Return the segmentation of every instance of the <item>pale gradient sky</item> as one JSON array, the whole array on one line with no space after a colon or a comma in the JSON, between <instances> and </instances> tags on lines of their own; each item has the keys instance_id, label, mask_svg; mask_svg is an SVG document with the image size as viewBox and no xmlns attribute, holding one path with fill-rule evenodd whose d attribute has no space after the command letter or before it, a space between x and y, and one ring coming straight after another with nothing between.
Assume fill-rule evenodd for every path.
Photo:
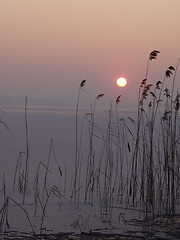
<instances>
[{"instance_id":1,"label":"pale gradient sky","mask_svg":"<svg viewBox=\"0 0 180 240\"><path fill-rule=\"evenodd\" d=\"M155 84L158 80L162 80L167 67L171 65L176 66L180 53L180 0L58 0L0 0L0 95L40 98L51 98L60 106L75 106L79 84L83 79L87 80L85 88L89 93L82 92L81 100L89 105L99 93L104 93L106 97L98 104L106 106L120 94L122 95L122 106L133 106L137 101L138 86L145 75L147 60L150 52L155 49L161 52L157 60L151 62L149 74L149 82ZM117 87L115 81L118 76L127 77L128 85L122 89ZM177 75L177 82L176 87L180 89L180 70Z\"/></svg>"}]
</instances>

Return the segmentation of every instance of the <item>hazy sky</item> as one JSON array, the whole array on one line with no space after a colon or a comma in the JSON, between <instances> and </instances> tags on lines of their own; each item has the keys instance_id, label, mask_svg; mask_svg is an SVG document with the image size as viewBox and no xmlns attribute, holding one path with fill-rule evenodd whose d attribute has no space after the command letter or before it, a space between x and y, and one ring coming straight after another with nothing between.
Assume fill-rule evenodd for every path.
<instances>
[{"instance_id":1,"label":"hazy sky","mask_svg":"<svg viewBox=\"0 0 180 240\"><path fill-rule=\"evenodd\" d=\"M5 95L13 97L22 97L29 96L35 98L45 98L53 100L60 106L75 106L79 84L83 79L87 80L85 88L88 93L82 92L81 96L82 102L92 102L98 94L104 93L105 97L99 104L108 104L120 94L122 95L122 106L131 106L137 102L138 87L145 74L147 60L150 52L155 49L161 52L157 60L151 62L149 73L149 82L154 83L163 79L165 71L169 65L176 66L180 53L180 0L0 0L0 95ZM123 76L127 78L129 84L124 88L118 88L115 83L117 76ZM177 88L180 88L180 70L177 75Z\"/></svg>"}]
</instances>

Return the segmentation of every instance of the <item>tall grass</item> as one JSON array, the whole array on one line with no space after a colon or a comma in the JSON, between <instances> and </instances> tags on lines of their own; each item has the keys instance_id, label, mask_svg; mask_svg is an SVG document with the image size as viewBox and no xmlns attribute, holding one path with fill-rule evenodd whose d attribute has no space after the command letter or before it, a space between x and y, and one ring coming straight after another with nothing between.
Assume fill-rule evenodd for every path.
<instances>
[{"instance_id":1,"label":"tall grass","mask_svg":"<svg viewBox=\"0 0 180 240\"><path fill-rule=\"evenodd\" d=\"M172 91L164 87L165 80L173 75L173 71L178 71L174 67L170 66L166 71L162 82L158 81L155 86L154 91L150 91L153 85L147 82L147 78L143 80L140 87L142 90L139 95L139 104L137 126L135 146L132 161L129 193L130 199L131 197L134 205L140 199L145 207L146 215L149 211L154 216L157 210L165 213L172 214L175 212L175 199L177 199L179 189L174 177L177 176L176 171L179 165L178 145L179 138L177 138L179 131L179 127L177 127L179 97L178 92L174 100L170 94L174 91L174 87L175 77L172 86ZM162 104L164 101L164 112L162 115ZM147 99L151 101L147 104ZM149 59L150 59L152 54L151 52ZM148 62L148 70L149 68L149 60Z\"/></svg>"},{"instance_id":2,"label":"tall grass","mask_svg":"<svg viewBox=\"0 0 180 240\"><path fill-rule=\"evenodd\" d=\"M97 100L105 96L103 95L105 94L100 94L96 97L93 108L91 105L91 110L90 115L89 113L90 118L88 122L89 141L89 148L87 164L86 176L85 191L85 203L88 202L92 204L93 202L93 196L95 189L96 174L95 163L95 156L94 141L95 135L94 130L98 127L95 122L95 114L96 104Z\"/></svg>"},{"instance_id":3,"label":"tall grass","mask_svg":"<svg viewBox=\"0 0 180 240\"><path fill-rule=\"evenodd\" d=\"M50 142L47 161L44 163L40 161L35 172L35 177L32 187L29 181L29 132L27 114L27 97L25 103L25 119L26 151L19 153L18 160L15 169L15 173L13 185L14 191L18 185L19 192L23 193L23 203L24 205L27 190L31 189L34 195L33 201L34 218L36 218L40 212L40 222L39 229L42 230L45 218L48 213L50 198L55 195L57 201L61 204L63 200L72 202L72 200L80 206L80 191L83 195L84 203L90 203L93 208L94 205L99 206L99 213L103 222L111 222L115 208L119 209L123 206L132 206L137 210L143 213L143 217L147 218L149 216L154 217L158 214L162 214L175 215L180 193L180 124L179 107L180 95L179 91L175 90L175 85L180 58L175 68L170 65L167 69L162 79L153 84L149 78L149 73L152 62L158 58L159 51L154 50L149 55L144 79L140 82L137 99L137 110L135 118L124 116L121 110L121 95L119 95L109 108L105 126L101 126L97 121L97 103L105 94L99 94L90 108L90 114L83 115L83 120L80 125L79 107L81 92L86 84L84 79L79 86L75 114L75 142L74 173L70 191L68 193L66 184L71 181L72 177L68 173L68 167L65 163L65 170L63 172L55 156L53 138ZM5 183L5 177L3 177L3 201L0 213L0 230L9 226L8 216L9 206L9 202L13 202L23 210L34 233L34 228L28 213L25 209L26 205L22 206L7 194ZM51 185L48 180L53 173L51 169L51 163L56 165L58 170L57 185ZM88 139L88 148L84 148L83 138ZM166 88L166 81L172 81L171 89ZM82 158L87 165L82 170ZM78 218L78 228L83 232L81 225ZM62 177L64 177L64 186L58 188L62 183ZM84 127L85 123L88 130L85 134ZM83 229L90 229L89 224Z\"/></svg>"},{"instance_id":4,"label":"tall grass","mask_svg":"<svg viewBox=\"0 0 180 240\"><path fill-rule=\"evenodd\" d=\"M79 191L80 187L78 185L77 187L78 172L79 174L80 160L81 156L80 155L81 139L81 137L79 141L79 134L78 121L79 107L80 95L81 91L85 85L86 80L82 80L79 87L77 101L76 107L75 124L75 163L74 180L72 190L71 198L74 198L75 203L77 200L77 194Z\"/></svg>"},{"instance_id":5,"label":"tall grass","mask_svg":"<svg viewBox=\"0 0 180 240\"><path fill-rule=\"evenodd\" d=\"M109 113L109 120L107 128L102 135L97 136L94 131L97 126L94 117L96 102L91 109L89 124L89 149L86 175L85 192L85 202L93 203L93 192L98 191L102 217L107 211L107 205L113 209L113 202L115 198L122 201L132 202L135 207L139 206L143 211L146 217L149 215L155 216L158 212L169 214L175 213L175 207L179 192L179 180L178 176L179 172L179 152L178 148L179 140L179 102L180 94L177 92L174 98L174 91L175 81L179 60L176 68L169 66L165 73L163 80L158 82L153 86L149 79L149 75L150 63L158 58L159 51L155 50L150 53L147 63L145 77L141 82L139 89L137 116L137 120L129 119L133 126L127 125L125 119L119 118L117 106L120 102L121 95L117 97L115 110L116 120L115 129L112 116L114 111L111 106ZM102 143L99 158L99 163L98 165L97 153L94 149L94 138L98 137ZM164 87L167 79L173 76L172 89L170 90Z\"/></svg>"},{"instance_id":6,"label":"tall grass","mask_svg":"<svg viewBox=\"0 0 180 240\"><path fill-rule=\"evenodd\" d=\"M23 205L25 202L25 196L27 189L28 184L29 170L29 143L28 128L27 112L27 98L26 96L25 103L25 128L26 144L26 160L25 167L24 180L23 195Z\"/></svg>"}]
</instances>

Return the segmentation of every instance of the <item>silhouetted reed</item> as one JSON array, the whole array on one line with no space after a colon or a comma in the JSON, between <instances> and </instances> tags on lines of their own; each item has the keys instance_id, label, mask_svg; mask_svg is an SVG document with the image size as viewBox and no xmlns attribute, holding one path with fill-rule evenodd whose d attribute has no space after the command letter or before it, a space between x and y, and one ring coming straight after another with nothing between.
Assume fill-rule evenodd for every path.
<instances>
[{"instance_id":1,"label":"silhouetted reed","mask_svg":"<svg viewBox=\"0 0 180 240\"><path fill-rule=\"evenodd\" d=\"M159 51L154 50L149 55L144 79L140 83L138 91L138 99L136 116L133 118L129 116L124 117L121 108L121 95L119 95L109 107L105 126L101 126L102 122L99 124L97 120L97 102L104 97L104 93L100 94L96 97L94 102L90 107L90 113L83 115L81 123L79 114L80 94L84 87L86 80L82 81L79 86L75 114L75 143L74 172L73 177L69 175L67 162L62 170L55 156L53 139L50 140L47 163L39 162L35 173L35 177L32 187L29 181L29 148L27 112L27 97L25 103L25 122L26 144L26 151L19 153L14 175L13 189L23 193L23 205L25 201L26 192L31 190L34 195L33 203L34 217L37 217L39 212L41 217L39 227L40 231L43 229L45 217L48 213L48 204L52 196L55 196L60 205L62 202L62 198L72 203L72 199L79 207L83 197L84 203L89 203L93 208L93 205L99 206L99 213L103 222L111 222L113 214L115 208L121 211L121 207L129 208L130 206L137 210L139 216L147 219L148 216L154 217L158 214L172 215L176 213L176 207L179 200L180 192L180 151L179 147L180 141L180 124L179 107L180 95L179 91L175 91L175 84L180 58L176 67L170 65L167 69L162 79L153 84L149 78L149 70L152 62L158 58ZM0 212L0 231L9 226L8 215L9 201L14 203L23 210L29 222L33 233L34 231L28 211L17 202L8 196L5 184L5 175L3 178L3 200ZM89 215L85 222L84 217L81 216L73 222L82 233L91 231L89 224ZM49 183L50 175L54 174L51 169L52 159L56 165L58 174L57 185L53 185ZM166 81L171 81L171 89L166 88ZM89 140L88 145L84 146L83 137ZM72 183L69 192L67 190L67 181ZM127 222L121 212L119 215ZM84 126L86 126L88 131L84 132ZM81 164L83 159L86 165Z\"/></svg>"},{"instance_id":2,"label":"silhouetted reed","mask_svg":"<svg viewBox=\"0 0 180 240\"><path fill-rule=\"evenodd\" d=\"M25 202L25 196L27 189L28 182L29 172L29 144L28 129L27 111L27 98L26 96L25 103L25 128L26 144L26 158L25 167L24 180L23 195L23 205Z\"/></svg>"},{"instance_id":3,"label":"silhouetted reed","mask_svg":"<svg viewBox=\"0 0 180 240\"><path fill-rule=\"evenodd\" d=\"M75 124L75 163L74 180L72 190L71 198L74 198L75 203L77 200L77 195L79 188L77 185L77 181L79 168L80 158L80 149L81 143L80 145L81 139L81 137L79 141L79 138L78 133L79 135L78 126L78 119L79 107L80 93L83 88L85 85L86 80L82 80L79 87L77 100L76 109Z\"/></svg>"},{"instance_id":4,"label":"silhouetted reed","mask_svg":"<svg viewBox=\"0 0 180 240\"><path fill-rule=\"evenodd\" d=\"M89 148L87 164L86 176L85 193L85 204L87 201L92 204L93 202L93 196L95 188L96 173L95 162L95 157L94 140L95 136L94 132L94 128L97 128L97 126L94 119L95 118L95 114L96 104L97 100L105 96L103 95L105 94L100 94L96 97L93 108L91 105L91 113L89 114L90 118L88 122L89 141Z\"/></svg>"},{"instance_id":5,"label":"silhouetted reed","mask_svg":"<svg viewBox=\"0 0 180 240\"><path fill-rule=\"evenodd\" d=\"M25 178L24 175L23 156L26 153L24 152L20 152L18 156L18 159L16 165L14 178L13 185L13 190L15 190L16 186L16 180L17 182L17 186L20 193L24 192L24 182Z\"/></svg>"}]
</instances>

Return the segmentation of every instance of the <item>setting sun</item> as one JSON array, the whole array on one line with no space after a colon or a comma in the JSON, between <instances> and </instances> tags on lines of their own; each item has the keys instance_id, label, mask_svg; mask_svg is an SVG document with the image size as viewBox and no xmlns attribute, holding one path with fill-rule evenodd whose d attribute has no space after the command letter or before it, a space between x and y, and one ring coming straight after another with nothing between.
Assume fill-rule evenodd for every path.
<instances>
[{"instance_id":1,"label":"setting sun","mask_svg":"<svg viewBox=\"0 0 180 240\"><path fill-rule=\"evenodd\" d=\"M125 78L121 77L117 79L117 84L119 87L123 87L126 86L127 82L127 80Z\"/></svg>"}]
</instances>

